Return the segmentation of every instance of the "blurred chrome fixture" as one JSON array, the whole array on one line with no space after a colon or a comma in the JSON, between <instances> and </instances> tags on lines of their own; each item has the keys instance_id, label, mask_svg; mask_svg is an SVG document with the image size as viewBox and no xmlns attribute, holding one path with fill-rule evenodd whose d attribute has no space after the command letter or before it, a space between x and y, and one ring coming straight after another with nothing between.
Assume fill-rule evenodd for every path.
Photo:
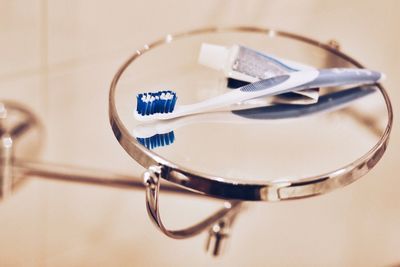
<instances>
[{"instance_id":1,"label":"blurred chrome fixture","mask_svg":"<svg viewBox=\"0 0 400 267\"><path fill-rule=\"evenodd\" d=\"M21 105L14 102L4 101L0 101L0 137L1 141L0 146L0 200L7 198L11 193L14 190L21 185L24 180L21 172L15 168L16 156L34 157L38 155L39 149L41 142L41 137L38 136L41 126L37 118L28 109Z\"/></svg>"}]
</instances>

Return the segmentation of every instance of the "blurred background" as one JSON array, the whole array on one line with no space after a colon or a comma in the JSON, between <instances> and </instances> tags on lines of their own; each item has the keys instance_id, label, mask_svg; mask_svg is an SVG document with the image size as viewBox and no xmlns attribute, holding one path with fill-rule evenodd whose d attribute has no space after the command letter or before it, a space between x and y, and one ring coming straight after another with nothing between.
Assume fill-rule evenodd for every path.
<instances>
[{"instance_id":1,"label":"blurred background","mask_svg":"<svg viewBox=\"0 0 400 267\"><path fill-rule=\"evenodd\" d=\"M147 216L144 203L144 192L73 184L37 179L30 181L13 196L0 204L0 266L243 266L400 266L400 188L398 156L400 133L396 115L400 99L398 71L400 67L400 0L373 1L321 1L313 0L291 1L210 1L156 1L0 0L0 98L18 101L33 110L44 123L46 132L42 159L52 162L91 167L139 176L144 170L126 154L114 138L108 122L108 88L114 74L127 57L144 44L167 34L205 26L249 25L279 29L304 35L324 42L333 39L339 42L342 50L370 68L386 72L388 79L383 83L391 98L395 113L395 121L389 148L380 163L361 180L347 187L316 198L280 203L255 203L237 219L226 254L216 259L204 254L205 235L186 240L172 240L162 235L151 223ZM215 201L172 195L163 197L168 223L177 226L196 221L218 205Z\"/></svg>"}]
</instances>

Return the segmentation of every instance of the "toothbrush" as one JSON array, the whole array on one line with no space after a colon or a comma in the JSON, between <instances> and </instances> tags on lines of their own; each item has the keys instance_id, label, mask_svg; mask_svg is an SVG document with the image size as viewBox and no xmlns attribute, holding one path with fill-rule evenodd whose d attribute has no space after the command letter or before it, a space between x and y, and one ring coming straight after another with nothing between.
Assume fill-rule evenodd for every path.
<instances>
[{"instance_id":1,"label":"toothbrush","mask_svg":"<svg viewBox=\"0 0 400 267\"><path fill-rule=\"evenodd\" d=\"M172 91L162 91L155 93L145 93L137 95L137 109L135 113L136 119L140 121L161 120L170 119L193 114L212 111L243 101L263 96L268 96L280 94L292 91L302 90L308 88L368 84L372 84L380 81L385 77L381 73L364 69L346 68L335 68L331 69L311 70L304 70L274 77L256 82L239 88L233 91L194 104L175 106L177 99L176 93Z\"/></svg>"},{"instance_id":2,"label":"toothbrush","mask_svg":"<svg viewBox=\"0 0 400 267\"><path fill-rule=\"evenodd\" d=\"M302 118L311 115L329 112L343 108L356 100L375 92L376 88L369 86L357 87L339 91L321 96L318 103L307 105L279 104L278 105L258 107L232 111L195 114L195 115L177 118L165 121L156 121L149 123L138 124L132 131L132 135L143 145L149 149L171 145L175 140L174 130L191 124L208 123L239 123L241 124L280 121L283 119L293 119Z\"/></svg>"}]
</instances>

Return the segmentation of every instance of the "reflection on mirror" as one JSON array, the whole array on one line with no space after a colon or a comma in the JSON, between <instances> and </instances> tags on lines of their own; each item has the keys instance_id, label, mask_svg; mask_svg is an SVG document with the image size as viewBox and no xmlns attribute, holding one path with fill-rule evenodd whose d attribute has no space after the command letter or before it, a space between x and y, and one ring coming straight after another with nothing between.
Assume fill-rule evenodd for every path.
<instances>
[{"instance_id":1,"label":"reflection on mirror","mask_svg":"<svg viewBox=\"0 0 400 267\"><path fill-rule=\"evenodd\" d=\"M387 126L390 122L386 97L377 85L353 86L348 82L361 73L364 78L373 73L372 84L381 78L379 73L358 70L357 62L330 47L296 35L276 32L269 34L269 30L254 28L227 28L223 29L206 29L174 36L146 45L125 64L116 76L110 95L117 113L111 112L112 117L118 115L119 124L114 125L123 136L129 140L129 147L123 145L130 155L146 167L146 162L161 160L202 177L217 177L227 182L256 183L268 183L284 180L292 183L331 172L358 161L387 136ZM326 79L324 84L320 78L305 95L289 93L245 99L223 107L168 120L142 121L137 119L137 96L144 92L172 91L176 93L176 106L204 102L239 90L259 81L261 76L252 70L250 65L222 64L226 58L218 59L208 58L198 61L205 43L230 49L237 44L269 57L272 72L262 78L282 73L291 77L297 73L318 71L320 76L323 68L329 72L348 70L345 84L337 83L338 79ZM238 49L250 57L258 57L243 49ZM271 81L268 85L280 83L283 79ZM239 75L244 69L248 70L246 75ZM227 73L226 65L233 69Z\"/></svg>"},{"instance_id":2,"label":"reflection on mirror","mask_svg":"<svg viewBox=\"0 0 400 267\"><path fill-rule=\"evenodd\" d=\"M357 87L328 93L319 97L319 99L316 103L304 105L294 104L284 104L266 105L262 99L249 104L242 104L241 109L230 111L203 113L195 114L165 121L156 120L149 123L142 123L136 126L132 131L132 133L140 143L149 149L153 149L164 146L172 145L175 139L174 129L180 128L191 124L214 123L220 124L225 123L229 124L264 123L274 120L300 118L305 116L342 109L351 104L351 102L377 91L372 85L367 87ZM288 95L287 98L295 97ZM256 105L260 107L250 107Z\"/></svg>"}]
</instances>

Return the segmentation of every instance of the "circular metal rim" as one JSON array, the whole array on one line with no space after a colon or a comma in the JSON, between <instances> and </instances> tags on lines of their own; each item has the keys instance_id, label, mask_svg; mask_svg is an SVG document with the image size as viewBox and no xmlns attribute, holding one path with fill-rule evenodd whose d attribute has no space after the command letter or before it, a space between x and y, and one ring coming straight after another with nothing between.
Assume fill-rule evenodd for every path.
<instances>
[{"instance_id":1,"label":"circular metal rim","mask_svg":"<svg viewBox=\"0 0 400 267\"><path fill-rule=\"evenodd\" d=\"M365 154L353 162L341 168L323 174L294 181L283 181L285 180L262 182L256 181L242 182L192 171L177 165L149 150L137 142L130 134L118 115L115 102L115 94L118 82L125 69L138 57L150 49L183 37L198 34L222 32L236 32L234 31L261 33L272 36L279 36L307 43L323 49L336 55L358 67L364 67L358 61L328 45L300 35L278 30L256 27L239 26L221 28L217 27L203 28L167 36L143 47L135 52L118 70L114 76L110 86L109 95L109 120L114 134L119 143L131 157L144 167L148 168L153 165L160 165L163 169L162 178L194 192L218 198L251 201L274 201L294 199L309 197L325 193L353 182L365 174L376 165L386 150L388 143L393 121L393 113L390 99L385 89L378 83L378 87L385 100L388 116L388 124L378 142Z\"/></svg>"}]
</instances>

